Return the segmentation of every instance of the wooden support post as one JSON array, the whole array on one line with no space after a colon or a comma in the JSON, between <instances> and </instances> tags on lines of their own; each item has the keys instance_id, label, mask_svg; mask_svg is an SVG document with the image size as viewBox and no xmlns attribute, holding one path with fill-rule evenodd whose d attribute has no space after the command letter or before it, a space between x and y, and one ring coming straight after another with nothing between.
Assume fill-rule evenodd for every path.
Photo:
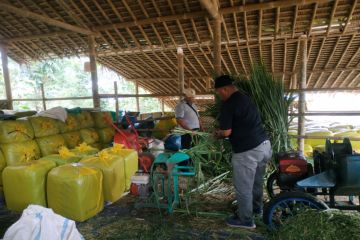
<instances>
[{"instance_id":1,"label":"wooden support post","mask_svg":"<svg viewBox=\"0 0 360 240\"><path fill-rule=\"evenodd\" d=\"M203 6L213 18L218 18L219 14L219 10L217 5L216 2L217 1L205 0L200 0L200 1Z\"/></svg>"},{"instance_id":2,"label":"wooden support post","mask_svg":"<svg viewBox=\"0 0 360 240\"><path fill-rule=\"evenodd\" d=\"M42 83L40 84L41 90L42 100L43 108L44 112L46 109L46 100L45 95L44 84Z\"/></svg>"},{"instance_id":3,"label":"wooden support post","mask_svg":"<svg viewBox=\"0 0 360 240\"><path fill-rule=\"evenodd\" d=\"M209 91L211 88L211 78L210 77L206 79L206 92L210 92Z\"/></svg>"},{"instance_id":4,"label":"wooden support post","mask_svg":"<svg viewBox=\"0 0 360 240\"><path fill-rule=\"evenodd\" d=\"M296 73L295 72L292 76L292 89L298 89L299 88L298 83L298 74Z\"/></svg>"},{"instance_id":5,"label":"wooden support post","mask_svg":"<svg viewBox=\"0 0 360 240\"><path fill-rule=\"evenodd\" d=\"M115 108L116 116L115 121L118 122L119 118L119 105L118 94L118 90L117 83L118 82L114 81L114 89L115 97L114 95L115 101Z\"/></svg>"},{"instance_id":6,"label":"wooden support post","mask_svg":"<svg viewBox=\"0 0 360 240\"><path fill-rule=\"evenodd\" d=\"M302 48L301 51L301 71L299 87L300 90L306 89L306 85L307 65L307 40L306 35L303 35L301 41ZM306 102L305 93L304 91L300 91L299 94L299 98L298 109L299 113L298 122L298 135L305 135L305 118L303 114L305 113L305 106ZM304 139L302 139L304 138L298 139L298 150L304 153Z\"/></svg>"},{"instance_id":7,"label":"wooden support post","mask_svg":"<svg viewBox=\"0 0 360 240\"><path fill-rule=\"evenodd\" d=\"M219 16L218 18L214 19L214 31L213 29L214 35L214 40L213 44L214 52L214 69L215 73L217 76L221 75L221 19Z\"/></svg>"},{"instance_id":8,"label":"wooden support post","mask_svg":"<svg viewBox=\"0 0 360 240\"><path fill-rule=\"evenodd\" d=\"M135 84L136 90L135 88L136 92L136 106L137 112L140 112L140 107L139 98L138 94L139 96L139 85L137 80Z\"/></svg>"},{"instance_id":9,"label":"wooden support post","mask_svg":"<svg viewBox=\"0 0 360 240\"><path fill-rule=\"evenodd\" d=\"M178 73L179 89L179 93L180 95L183 94L184 90L184 56L183 49L181 48L177 48L178 67Z\"/></svg>"},{"instance_id":10,"label":"wooden support post","mask_svg":"<svg viewBox=\"0 0 360 240\"><path fill-rule=\"evenodd\" d=\"M100 100L98 90L98 79L97 74L96 55L95 44L95 40L94 36L89 36L89 51L90 67L92 84L93 102L94 109L95 108L100 108Z\"/></svg>"},{"instance_id":11,"label":"wooden support post","mask_svg":"<svg viewBox=\"0 0 360 240\"><path fill-rule=\"evenodd\" d=\"M1 58L2 62L3 75L4 79L6 95L6 98L8 102L8 107L9 109L13 109L12 91L11 92L10 76L8 66L7 47L4 45L0 45Z\"/></svg>"},{"instance_id":12,"label":"wooden support post","mask_svg":"<svg viewBox=\"0 0 360 240\"><path fill-rule=\"evenodd\" d=\"M164 116L164 114L165 110L164 112L165 106L165 102L164 104L165 101L163 97L161 100L161 105L162 109L161 107L162 111L162 116Z\"/></svg>"}]
</instances>

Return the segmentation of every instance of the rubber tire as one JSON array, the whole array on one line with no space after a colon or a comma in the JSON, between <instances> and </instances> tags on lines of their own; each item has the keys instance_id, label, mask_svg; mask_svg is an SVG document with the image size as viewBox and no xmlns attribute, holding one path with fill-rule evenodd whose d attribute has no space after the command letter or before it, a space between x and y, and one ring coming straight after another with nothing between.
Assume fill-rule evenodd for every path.
<instances>
[{"instance_id":1,"label":"rubber tire","mask_svg":"<svg viewBox=\"0 0 360 240\"><path fill-rule=\"evenodd\" d=\"M292 201L303 201L311 204L310 208L321 210L326 210L330 208L323 202L312 195L307 193L295 191L296 192L283 192L279 194L264 206L263 221L268 227L271 230L275 230L276 228L272 222L272 217L273 209L283 202Z\"/></svg>"},{"instance_id":2,"label":"rubber tire","mask_svg":"<svg viewBox=\"0 0 360 240\"><path fill-rule=\"evenodd\" d=\"M276 171L272 173L267 179L266 184L266 188L268 195L269 198L272 199L277 195L274 192L273 186L275 181L277 181L277 177L278 173Z\"/></svg>"}]
</instances>

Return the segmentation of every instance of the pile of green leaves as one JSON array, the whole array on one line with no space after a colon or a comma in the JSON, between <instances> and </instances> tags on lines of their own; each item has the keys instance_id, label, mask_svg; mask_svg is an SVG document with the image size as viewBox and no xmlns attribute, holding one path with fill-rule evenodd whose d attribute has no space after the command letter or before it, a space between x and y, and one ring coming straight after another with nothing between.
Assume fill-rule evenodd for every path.
<instances>
[{"instance_id":1,"label":"pile of green leaves","mask_svg":"<svg viewBox=\"0 0 360 240\"><path fill-rule=\"evenodd\" d=\"M269 239L280 240L286 239L289 240L325 240L348 239L360 239L360 214L356 212L344 212L336 210L318 212L317 210L307 210L305 211L285 220L283 224Z\"/></svg>"},{"instance_id":2,"label":"pile of green leaves","mask_svg":"<svg viewBox=\"0 0 360 240\"><path fill-rule=\"evenodd\" d=\"M198 131L194 132L180 128L175 128L172 133L180 135L187 134L191 134L192 140L194 146L190 149L182 150L190 156L196 167L198 172L202 172L205 176L210 178L221 174L230 170L231 168L231 146L228 140L220 139L215 139L212 135L212 133Z\"/></svg>"},{"instance_id":3,"label":"pile of green leaves","mask_svg":"<svg viewBox=\"0 0 360 240\"><path fill-rule=\"evenodd\" d=\"M215 139L211 137L209 138L200 137L197 144L192 148L186 151L196 164L201 164L201 170L206 176L211 177L217 176L223 173L228 171L232 168L230 158L231 160L231 147L230 143L226 140Z\"/></svg>"}]
</instances>

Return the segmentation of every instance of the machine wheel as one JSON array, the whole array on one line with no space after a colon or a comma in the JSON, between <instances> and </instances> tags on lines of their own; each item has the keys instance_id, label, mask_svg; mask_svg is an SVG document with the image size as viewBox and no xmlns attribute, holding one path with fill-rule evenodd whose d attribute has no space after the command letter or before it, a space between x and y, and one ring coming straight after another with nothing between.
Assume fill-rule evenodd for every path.
<instances>
[{"instance_id":1,"label":"machine wheel","mask_svg":"<svg viewBox=\"0 0 360 240\"><path fill-rule=\"evenodd\" d=\"M296 215L299 211L308 208L313 209L324 210L329 209L327 205L323 202L311 195L306 193L300 192L283 192L277 196L269 202L264 206L264 210L263 219L264 223L268 225L269 229L273 230L281 226L281 225L286 218Z\"/></svg>"},{"instance_id":2,"label":"machine wheel","mask_svg":"<svg viewBox=\"0 0 360 240\"><path fill-rule=\"evenodd\" d=\"M277 172L273 172L268 178L266 183L266 187L269 198L272 199L278 194L281 192L280 188L277 182Z\"/></svg>"}]
</instances>

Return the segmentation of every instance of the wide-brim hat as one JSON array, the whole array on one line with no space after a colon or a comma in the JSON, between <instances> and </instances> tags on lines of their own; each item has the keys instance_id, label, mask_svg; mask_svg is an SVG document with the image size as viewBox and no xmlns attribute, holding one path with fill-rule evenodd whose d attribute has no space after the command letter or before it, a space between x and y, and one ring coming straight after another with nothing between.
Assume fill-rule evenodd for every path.
<instances>
[{"instance_id":1,"label":"wide-brim hat","mask_svg":"<svg viewBox=\"0 0 360 240\"><path fill-rule=\"evenodd\" d=\"M184 89L183 94L187 97L195 97L196 93L194 89L190 88L186 89Z\"/></svg>"}]
</instances>

